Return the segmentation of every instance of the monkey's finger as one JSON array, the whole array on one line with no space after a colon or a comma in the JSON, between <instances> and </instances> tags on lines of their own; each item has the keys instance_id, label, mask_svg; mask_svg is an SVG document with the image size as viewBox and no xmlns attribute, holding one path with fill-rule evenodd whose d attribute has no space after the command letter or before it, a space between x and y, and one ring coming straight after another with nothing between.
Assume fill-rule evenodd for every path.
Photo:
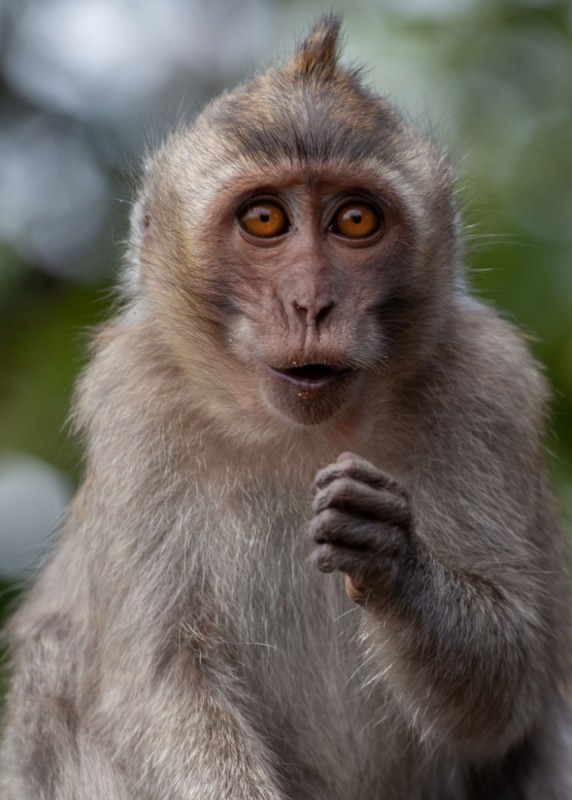
<instances>
[{"instance_id":1,"label":"monkey's finger","mask_svg":"<svg viewBox=\"0 0 572 800\"><path fill-rule=\"evenodd\" d=\"M352 548L359 551L367 558L372 556L395 558L402 554L406 546L406 540L401 530L397 527L361 518L332 509L326 509L316 516L311 522L310 529L312 535L317 544L327 543L346 548Z\"/></svg>"},{"instance_id":2,"label":"monkey's finger","mask_svg":"<svg viewBox=\"0 0 572 800\"><path fill-rule=\"evenodd\" d=\"M347 451L339 455L336 461L337 464L345 465L349 475L358 479L374 487L378 486L398 495L406 496L406 492L399 482L394 479L390 474L377 467L362 456L353 452Z\"/></svg>"},{"instance_id":3,"label":"monkey's finger","mask_svg":"<svg viewBox=\"0 0 572 800\"><path fill-rule=\"evenodd\" d=\"M408 524L410 520L410 513L409 506L404 496L392 494L385 489L373 488L368 484L346 477L341 477L334 480L318 492L313 500L312 507L315 513L322 511L329 507L399 526Z\"/></svg>"},{"instance_id":4,"label":"monkey's finger","mask_svg":"<svg viewBox=\"0 0 572 800\"><path fill-rule=\"evenodd\" d=\"M344 572L347 575L359 586L367 584L367 568L364 569L363 557L356 553L356 551L350 548L336 547L327 543L317 546L310 558L321 572L327 573L338 571Z\"/></svg>"},{"instance_id":5,"label":"monkey's finger","mask_svg":"<svg viewBox=\"0 0 572 800\"><path fill-rule=\"evenodd\" d=\"M322 469L317 473L314 484L318 490L323 488L336 479L346 477L365 483L373 488L384 489L398 496L406 497L406 493L402 486L389 475L359 456L352 454L342 454L343 460L339 460Z\"/></svg>"},{"instance_id":6,"label":"monkey's finger","mask_svg":"<svg viewBox=\"0 0 572 800\"><path fill-rule=\"evenodd\" d=\"M367 461L363 457L356 453L352 451L344 451L337 457L336 462L341 462L347 460L356 460Z\"/></svg>"}]
</instances>

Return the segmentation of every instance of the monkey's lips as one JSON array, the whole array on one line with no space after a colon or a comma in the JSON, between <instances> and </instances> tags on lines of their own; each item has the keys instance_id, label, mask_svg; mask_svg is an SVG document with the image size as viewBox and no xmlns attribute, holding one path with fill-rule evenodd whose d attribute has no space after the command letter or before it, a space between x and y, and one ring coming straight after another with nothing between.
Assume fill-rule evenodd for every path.
<instances>
[{"instance_id":1,"label":"monkey's lips","mask_svg":"<svg viewBox=\"0 0 572 800\"><path fill-rule=\"evenodd\" d=\"M333 360L315 361L305 363L292 359L281 364L265 365L265 372L270 380L263 381L264 391L267 401L282 415L299 424L306 425L315 425L324 422L345 405L355 390L357 375L362 371L347 362Z\"/></svg>"},{"instance_id":2,"label":"monkey's lips","mask_svg":"<svg viewBox=\"0 0 572 800\"><path fill-rule=\"evenodd\" d=\"M322 363L311 363L308 364L283 368L270 367L271 372L278 377L294 386L300 390L310 391L315 390L320 390L346 378L354 372L354 369L350 367L342 367L334 366Z\"/></svg>"}]
</instances>

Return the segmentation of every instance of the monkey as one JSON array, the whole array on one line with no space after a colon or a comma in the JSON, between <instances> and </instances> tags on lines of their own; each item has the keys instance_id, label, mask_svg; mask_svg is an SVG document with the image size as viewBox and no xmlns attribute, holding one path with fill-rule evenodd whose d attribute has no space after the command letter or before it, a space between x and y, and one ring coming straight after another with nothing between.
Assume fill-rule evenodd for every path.
<instances>
[{"instance_id":1,"label":"monkey","mask_svg":"<svg viewBox=\"0 0 572 800\"><path fill-rule=\"evenodd\" d=\"M287 62L267 69L211 101L193 123L176 129L147 160L132 218L132 235L121 287L123 303L95 337L91 360L80 380L72 417L85 442L85 474L52 553L7 628L11 665L1 755L3 800L565 800L572 797L571 716L568 703L569 611L565 543L544 462L544 431L550 391L517 328L470 294L453 167L432 140L366 84L359 70L340 62L340 17L321 17Z\"/></svg>"}]
</instances>

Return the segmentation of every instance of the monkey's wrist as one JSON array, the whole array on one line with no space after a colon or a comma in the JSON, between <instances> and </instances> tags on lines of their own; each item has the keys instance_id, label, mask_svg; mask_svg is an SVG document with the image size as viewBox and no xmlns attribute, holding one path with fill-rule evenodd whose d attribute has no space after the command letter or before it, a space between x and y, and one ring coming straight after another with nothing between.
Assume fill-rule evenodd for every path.
<instances>
[{"instance_id":1,"label":"monkey's wrist","mask_svg":"<svg viewBox=\"0 0 572 800\"><path fill-rule=\"evenodd\" d=\"M388 604L400 603L417 585L421 586L429 580L429 572L432 559L425 545L416 535L412 533L403 544L403 550L398 557L386 557L375 563L369 563L367 570L345 575L345 590L351 600L361 606L373 611L387 609Z\"/></svg>"}]
</instances>

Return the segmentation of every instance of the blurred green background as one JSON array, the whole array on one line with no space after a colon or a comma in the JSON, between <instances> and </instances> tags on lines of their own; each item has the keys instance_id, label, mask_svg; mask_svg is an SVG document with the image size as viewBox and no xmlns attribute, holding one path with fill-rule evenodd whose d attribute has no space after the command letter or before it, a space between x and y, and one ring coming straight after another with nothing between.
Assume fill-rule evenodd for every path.
<instances>
[{"instance_id":1,"label":"blurred green background","mask_svg":"<svg viewBox=\"0 0 572 800\"><path fill-rule=\"evenodd\" d=\"M208 98L271 60L288 56L295 41L319 13L332 7L345 13L346 61L366 65L369 82L388 95L448 150L459 174L458 192L467 227L468 258L475 292L523 327L555 390L549 443L551 464L568 528L572 501L572 12L570 0L356 0L345 3L249 0L0 0L0 614L39 558L79 479L81 452L65 430L73 382L84 361L88 330L108 314L121 261L137 169L146 147L156 143L177 118L191 118Z\"/></svg>"}]
</instances>

